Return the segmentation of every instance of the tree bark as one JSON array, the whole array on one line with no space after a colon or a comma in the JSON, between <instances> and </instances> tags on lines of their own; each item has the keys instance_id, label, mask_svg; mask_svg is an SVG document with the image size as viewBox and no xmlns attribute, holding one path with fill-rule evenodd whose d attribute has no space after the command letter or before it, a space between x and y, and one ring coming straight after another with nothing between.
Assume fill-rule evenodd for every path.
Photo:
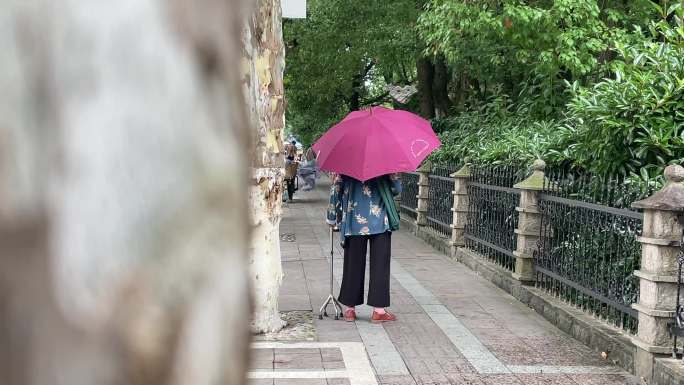
<instances>
[{"instance_id":1,"label":"tree bark","mask_svg":"<svg viewBox=\"0 0 684 385\"><path fill-rule=\"evenodd\" d=\"M370 60L359 74L355 76L352 82L352 93L349 98L348 105L350 111L356 111L362 108L362 104L361 100L364 87L364 81L371 71L375 65L375 60Z\"/></svg>"},{"instance_id":2,"label":"tree bark","mask_svg":"<svg viewBox=\"0 0 684 385\"><path fill-rule=\"evenodd\" d=\"M477 78L473 78L468 80L480 100L484 100L486 95L485 93L486 91L487 90L483 91L479 81Z\"/></svg>"},{"instance_id":3,"label":"tree bark","mask_svg":"<svg viewBox=\"0 0 684 385\"><path fill-rule=\"evenodd\" d=\"M443 57L441 56L437 56L434 61L434 71L433 94L435 108L437 117L447 116L452 106L452 103L448 93L449 73Z\"/></svg>"},{"instance_id":4,"label":"tree bark","mask_svg":"<svg viewBox=\"0 0 684 385\"><path fill-rule=\"evenodd\" d=\"M360 81L359 78L355 78L352 82L352 93L349 99L348 107L350 111L358 111L361 107L361 93L360 89L362 85L361 79Z\"/></svg>"},{"instance_id":5,"label":"tree bark","mask_svg":"<svg viewBox=\"0 0 684 385\"><path fill-rule=\"evenodd\" d=\"M468 90L468 79L466 70L461 70L458 78L457 87L455 91L454 103L458 111L463 111L465 106L465 101Z\"/></svg>"},{"instance_id":6,"label":"tree bark","mask_svg":"<svg viewBox=\"0 0 684 385\"><path fill-rule=\"evenodd\" d=\"M422 116L427 119L435 118L435 108L433 92L434 72L434 68L432 62L427 58L421 56L421 57L417 59L417 68L418 90L420 101L420 111Z\"/></svg>"},{"instance_id":7,"label":"tree bark","mask_svg":"<svg viewBox=\"0 0 684 385\"><path fill-rule=\"evenodd\" d=\"M177 385L244 384L249 336L249 286L247 271L247 156L247 121L240 86L239 36L247 1L183 0L120 0L116 1L4 0L0 9L0 48L0 83L4 92L0 104L0 361L0 383L15 385Z\"/></svg>"},{"instance_id":8,"label":"tree bark","mask_svg":"<svg viewBox=\"0 0 684 385\"><path fill-rule=\"evenodd\" d=\"M254 291L254 311L251 330L256 333L273 332L280 330L286 323L281 320L278 308L279 291L282 280L279 228L282 214L283 170L284 102L284 92L283 77L285 49L282 34L282 21L280 0L258 0L254 11L243 32L244 58L249 65L243 81L245 94L252 124L256 129L252 131L251 180L249 185L250 213L252 224L252 237L250 251L250 261L252 284Z\"/></svg>"}]
</instances>

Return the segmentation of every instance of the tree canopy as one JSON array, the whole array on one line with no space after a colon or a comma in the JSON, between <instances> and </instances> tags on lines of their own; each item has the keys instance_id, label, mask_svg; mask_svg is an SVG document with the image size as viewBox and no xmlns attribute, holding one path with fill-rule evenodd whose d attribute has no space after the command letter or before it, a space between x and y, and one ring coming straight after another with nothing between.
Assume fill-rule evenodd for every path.
<instances>
[{"instance_id":1,"label":"tree canopy","mask_svg":"<svg viewBox=\"0 0 684 385\"><path fill-rule=\"evenodd\" d=\"M418 14L415 2L406 0L371 0L362 2L339 0L310 0L308 19L287 21L284 30L287 49L286 84L288 105L287 110L288 126L305 141L309 142L350 111L366 106L389 101L384 87L385 83L409 84L415 80L415 57L417 53L415 26Z\"/></svg>"},{"instance_id":2,"label":"tree canopy","mask_svg":"<svg viewBox=\"0 0 684 385\"><path fill-rule=\"evenodd\" d=\"M473 161L508 163L542 158L550 163L594 172L651 177L660 173L666 164L684 161L684 30L682 2L666 0L503 0L457 1L449 0L352 2L341 0L323 1L311 0L308 20L286 22L285 30L288 47L286 85L288 127L308 143L351 110L385 102L435 119L433 125L445 144L433 159L444 161L469 159ZM411 101L401 105L387 97L386 84L412 84L419 90Z\"/></svg>"}]
</instances>

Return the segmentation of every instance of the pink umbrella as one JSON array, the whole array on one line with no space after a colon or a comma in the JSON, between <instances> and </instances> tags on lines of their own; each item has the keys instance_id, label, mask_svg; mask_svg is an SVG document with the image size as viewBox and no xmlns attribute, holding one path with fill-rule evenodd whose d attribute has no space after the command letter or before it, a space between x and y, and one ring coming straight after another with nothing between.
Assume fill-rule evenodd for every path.
<instances>
[{"instance_id":1,"label":"pink umbrella","mask_svg":"<svg viewBox=\"0 0 684 385\"><path fill-rule=\"evenodd\" d=\"M382 107L373 107L366 110L352 112L339 123L326 132L313 146L318 162L320 169L350 176L362 182L381 175L399 172L415 171L426 157L442 144L433 131L428 121L407 111L393 110Z\"/></svg>"}]
</instances>

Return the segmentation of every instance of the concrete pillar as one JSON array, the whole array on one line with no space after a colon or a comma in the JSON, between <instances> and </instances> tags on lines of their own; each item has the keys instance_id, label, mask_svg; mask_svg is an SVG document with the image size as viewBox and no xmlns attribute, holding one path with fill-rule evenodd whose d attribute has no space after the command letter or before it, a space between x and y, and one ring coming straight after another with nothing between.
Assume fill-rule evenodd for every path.
<instances>
[{"instance_id":1,"label":"concrete pillar","mask_svg":"<svg viewBox=\"0 0 684 385\"><path fill-rule=\"evenodd\" d=\"M465 245L464 231L467 220L469 202L467 190L468 179L470 178L470 168L467 162L460 170L450 175L454 179L453 202L452 212L453 216L451 227L452 231L451 244L451 257L455 257L457 248Z\"/></svg>"},{"instance_id":2,"label":"concrete pillar","mask_svg":"<svg viewBox=\"0 0 684 385\"><path fill-rule=\"evenodd\" d=\"M632 204L632 208L644 209L643 235L637 239L642 245L641 268L634 273L640 280L640 293L638 303L631 306L638 311L638 334L632 339L637 348L635 363L636 374L647 383L652 383L654 358L672 353L672 341L666 324L671 321L674 315L677 285L677 261L683 229L678 220L684 208L684 169L680 166L668 166L665 170L666 186L650 197Z\"/></svg>"},{"instance_id":3,"label":"concrete pillar","mask_svg":"<svg viewBox=\"0 0 684 385\"><path fill-rule=\"evenodd\" d=\"M420 227L427 225L427 213L429 194L429 175L432 169L432 162L427 161L417 170L419 174L418 188L417 214L416 225Z\"/></svg>"},{"instance_id":4,"label":"concrete pillar","mask_svg":"<svg viewBox=\"0 0 684 385\"><path fill-rule=\"evenodd\" d=\"M545 162L541 160L536 160L533 164L533 173L528 178L513 187L520 190L520 197L519 204L516 210L519 214L518 226L515 232L517 235L517 249L513 252L516 257L515 271L513 275L514 278L525 283L533 283L535 280L535 273L533 255L538 246L538 242L541 235L541 222L542 218L538 206L539 194L544 186L544 177Z\"/></svg>"}]
</instances>

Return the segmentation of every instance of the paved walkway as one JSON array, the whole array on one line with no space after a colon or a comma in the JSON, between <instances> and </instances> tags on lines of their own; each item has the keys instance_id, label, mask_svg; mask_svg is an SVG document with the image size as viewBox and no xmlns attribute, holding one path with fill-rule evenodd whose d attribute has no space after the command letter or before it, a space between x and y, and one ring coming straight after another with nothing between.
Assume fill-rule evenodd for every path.
<instances>
[{"instance_id":1,"label":"paved walkway","mask_svg":"<svg viewBox=\"0 0 684 385\"><path fill-rule=\"evenodd\" d=\"M617 385L638 383L632 376L602 360L600 355L558 330L533 311L462 265L449 259L406 231L393 234L392 290L392 311L398 315L398 321L376 326L368 322L369 309L364 306L356 323L314 318L316 341L280 343L276 342L259 342L254 345L254 362L250 376L254 385L305 384L327 385L396 384L547 385ZM295 201L286 205L281 231L283 235L281 244L285 277L281 292L281 311L312 311L317 315L318 308L327 295L329 287L329 233L324 221L324 209L327 204L328 185L323 183L313 192L297 192ZM341 276L341 249L335 246L336 293Z\"/></svg>"}]
</instances>

